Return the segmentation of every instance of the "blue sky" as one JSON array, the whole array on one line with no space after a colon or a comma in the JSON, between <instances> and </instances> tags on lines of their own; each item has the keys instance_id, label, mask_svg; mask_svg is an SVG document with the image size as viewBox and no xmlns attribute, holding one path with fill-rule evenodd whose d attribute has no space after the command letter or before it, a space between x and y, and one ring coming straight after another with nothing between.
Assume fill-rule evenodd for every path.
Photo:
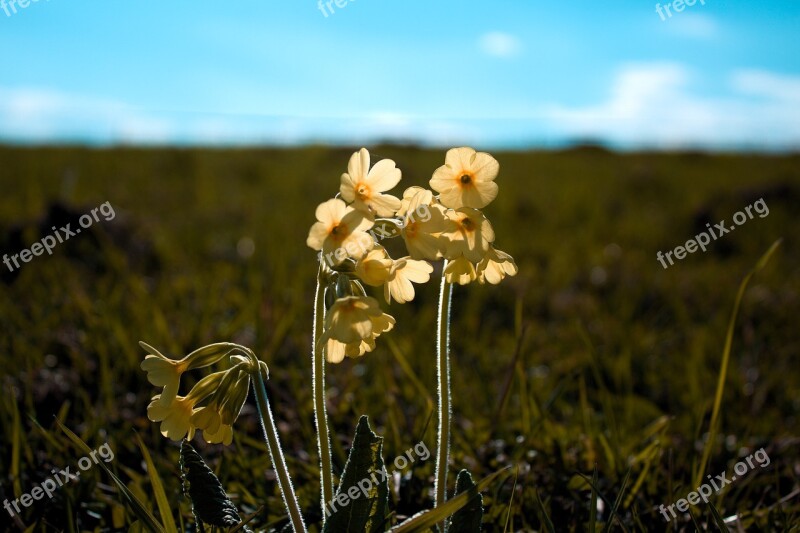
<instances>
[{"instance_id":1,"label":"blue sky","mask_svg":"<svg viewBox=\"0 0 800 533\"><path fill-rule=\"evenodd\" d=\"M196 1L89 2L85 0L37 0L7 16L0 3L0 141L30 143L45 142L223 144L327 142L341 144L367 144L381 140L412 141L433 145L469 144L488 147L557 146L574 139L597 139L622 148L699 146L716 148L797 149L800 143L800 3L795 0L738 1L704 0L662 19L651 1L621 0L594 2L354 0L322 13L316 0L211 2Z\"/></svg>"}]
</instances>

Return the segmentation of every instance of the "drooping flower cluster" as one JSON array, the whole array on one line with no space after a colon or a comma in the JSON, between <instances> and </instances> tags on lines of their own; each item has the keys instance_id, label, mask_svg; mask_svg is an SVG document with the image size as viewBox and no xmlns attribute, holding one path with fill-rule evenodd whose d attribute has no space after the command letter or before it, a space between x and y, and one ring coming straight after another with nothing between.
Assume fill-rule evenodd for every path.
<instances>
[{"instance_id":1,"label":"drooping flower cluster","mask_svg":"<svg viewBox=\"0 0 800 533\"><path fill-rule=\"evenodd\" d=\"M161 434L177 442L188 436L191 441L197 430L201 430L206 441L210 443L222 443L228 446L232 441L232 427L247 398L252 373L260 371L267 377L269 368L261 360L257 364L240 346L230 343L216 343L201 348L178 360L168 358L146 343L139 343L149 353L139 367L146 371L151 384L163 387L162 392L153 397L147 410L148 418L154 422L161 422ZM222 360L229 355L231 365L229 369L212 373L199 380L185 397L178 395L181 377L187 371L211 366Z\"/></svg>"},{"instance_id":2,"label":"drooping flower cluster","mask_svg":"<svg viewBox=\"0 0 800 533\"><path fill-rule=\"evenodd\" d=\"M370 153L364 148L352 155L346 172L342 175L338 197L320 204L316 210L316 222L310 229L306 244L318 252L328 291L336 296L329 308L321 341L325 347L328 362L341 362L345 356L357 357L374 350L376 337L394 327L394 319L380 310L377 300L367 296L362 284L382 288L385 300L406 303L415 297L414 285L428 282L433 269L429 261L446 260L444 275L449 283L467 284L473 281L496 284L506 277L517 274L517 267L510 255L494 248L495 234L491 224L480 210L497 197L498 187L495 182L500 166L490 154L463 147L448 150L444 164L433 173L429 184L439 195L420 187L406 188L401 199L387 193L401 180L401 172L392 160L384 159L370 167ZM402 237L408 251L407 256L394 260L379 242L383 238Z\"/></svg>"}]
</instances>

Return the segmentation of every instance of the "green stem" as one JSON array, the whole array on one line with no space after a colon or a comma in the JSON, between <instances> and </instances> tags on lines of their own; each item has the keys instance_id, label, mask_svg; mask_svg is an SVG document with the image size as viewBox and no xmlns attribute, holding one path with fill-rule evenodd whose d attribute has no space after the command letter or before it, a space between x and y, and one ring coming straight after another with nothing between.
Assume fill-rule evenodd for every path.
<instances>
[{"instance_id":1,"label":"green stem","mask_svg":"<svg viewBox=\"0 0 800 533\"><path fill-rule=\"evenodd\" d=\"M446 500L446 488L450 441L451 398L450 393L449 338L452 284L447 282L444 271L448 263L444 260L440 291L437 342L438 411L438 445L435 478L435 506L440 507ZM445 533L447 525L445 521L440 524L440 532Z\"/></svg>"},{"instance_id":2,"label":"green stem","mask_svg":"<svg viewBox=\"0 0 800 533\"><path fill-rule=\"evenodd\" d=\"M278 480L280 490L295 533L307 532L305 527L298 503L284 459L277 430L274 421L261 371L259 370L252 374L254 390L265 439Z\"/></svg>"},{"instance_id":3,"label":"green stem","mask_svg":"<svg viewBox=\"0 0 800 533\"><path fill-rule=\"evenodd\" d=\"M325 306L324 296L325 290L321 282L321 277L318 273L315 297L314 318L312 337L312 384L314 400L314 409L317 432L317 441L320 461L321 493L321 507L324 524L326 506L333 498L333 476L331 450L325 398L325 380L324 373L325 369L324 348L318 343L324 326Z\"/></svg>"}]
</instances>

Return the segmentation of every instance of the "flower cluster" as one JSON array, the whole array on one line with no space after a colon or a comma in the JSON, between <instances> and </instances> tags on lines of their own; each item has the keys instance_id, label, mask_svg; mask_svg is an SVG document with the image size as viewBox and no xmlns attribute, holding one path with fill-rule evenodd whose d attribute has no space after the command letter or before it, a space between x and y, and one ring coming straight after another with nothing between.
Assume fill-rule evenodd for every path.
<instances>
[{"instance_id":1,"label":"flower cluster","mask_svg":"<svg viewBox=\"0 0 800 533\"><path fill-rule=\"evenodd\" d=\"M444 165L435 170L430 181L431 190L415 186L406 189L400 198L387 193L401 181L401 172L392 160L384 159L370 167L370 153L364 148L352 155L346 173L342 174L338 196L321 204L316 209L316 222L310 229L306 244L320 253L321 271L326 275L327 289L337 297L329 308L321 341L326 349L326 360L340 363L345 357L357 357L374 350L376 337L394 327L394 319L381 311L377 300L366 295L362 284L382 288L386 302L406 303L415 297L414 285L428 282L433 269L429 261L445 260L444 273L447 282L464 285L474 281L495 284L518 271L511 255L494 248L495 234L491 224L480 210L497 197L498 189L495 179L499 171L499 164L490 154L463 147L447 151ZM374 236L373 228L383 235L401 236L409 255L394 260Z\"/></svg>"},{"instance_id":2,"label":"flower cluster","mask_svg":"<svg viewBox=\"0 0 800 533\"><path fill-rule=\"evenodd\" d=\"M139 344L149 353L140 366L145 371L151 384L163 387L162 392L152 398L147 410L148 418L154 422L161 422L161 434L177 442L188 436L191 441L197 430L201 430L206 441L210 443L223 443L228 446L232 441L232 427L247 398L252 373L260 371L268 378L268 369L265 363L255 359L251 352L235 344L229 343L216 343L201 348L178 360L168 358L146 343ZM227 370L212 373L199 380L185 397L178 394L181 377L187 371L211 366L221 361L228 355L231 365Z\"/></svg>"}]
</instances>

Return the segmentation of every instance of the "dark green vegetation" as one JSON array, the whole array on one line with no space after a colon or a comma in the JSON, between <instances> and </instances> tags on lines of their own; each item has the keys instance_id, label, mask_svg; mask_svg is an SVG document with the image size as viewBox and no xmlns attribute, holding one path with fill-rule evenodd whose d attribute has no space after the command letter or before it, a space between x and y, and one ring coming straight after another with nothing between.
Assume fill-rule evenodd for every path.
<instances>
[{"instance_id":1,"label":"dark green vegetation","mask_svg":"<svg viewBox=\"0 0 800 533\"><path fill-rule=\"evenodd\" d=\"M592 491L580 473L591 479L596 467L599 532L618 502L611 530L660 531L667 527L658 509L693 492L693 468L701 461L728 323L740 281L778 237L785 242L746 290L736 326L720 417L720 432L705 473L715 476L763 446L772 461L767 468L757 467L710 500L723 519L739 513L747 531L776 531L800 523L798 411L800 404L797 321L800 310L800 158L690 154L612 154L595 148L552 153L493 153L501 165L499 198L484 210L495 226L498 247L514 256L521 273L497 286L456 287L453 310L452 373L454 411L451 494L460 468L469 468L476 481L506 466L512 466L483 494L487 531L573 530L590 531ZM252 347L272 370L268 388L300 502L309 523L319 523L319 481L312 407L310 342L316 257L304 244L317 204L333 196L352 150L323 148L228 150L115 149L111 150L0 148L0 251L11 254L31 245L72 211L79 215L109 200L117 215L24 265L16 277L0 264L0 351L3 393L0 411L0 500L15 498L83 456L53 423L56 416L94 448L108 441L117 456L108 464L154 512L157 506L134 433L139 433L149 448L181 524L192 523L191 505L180 493L179 446L162 437L144 414L154 390L137 367L144 355L136 343L142 339L177 356L214 341L232 341ZM422 439L435 454L435 324L438 276L410 304L387 307L398 323L365 358L327 367L335 467L342 471L359 416L366 413L383 442L386 465ZM285 524L280 497L250 400L235 427L231 448L195 443L244 517L256 512L251 528ZM72 531L127 527L131 519L104 472L97 466L22 513L22 523ZM655 253L669 250L762 197L770 211L664 271ZM399 518L430 507L434 458L418 462L389 494L389 506ZM424 185L445 153L384 145L371 150L374 158L391 157L405 173L400 186ZM690 509L697 525L717 531L712 508L702 503ZM696 525L684 514L671 525L692 531ZM7 512L0 509L0 526L11 523Z\"/></svg>"}]
</instances>

